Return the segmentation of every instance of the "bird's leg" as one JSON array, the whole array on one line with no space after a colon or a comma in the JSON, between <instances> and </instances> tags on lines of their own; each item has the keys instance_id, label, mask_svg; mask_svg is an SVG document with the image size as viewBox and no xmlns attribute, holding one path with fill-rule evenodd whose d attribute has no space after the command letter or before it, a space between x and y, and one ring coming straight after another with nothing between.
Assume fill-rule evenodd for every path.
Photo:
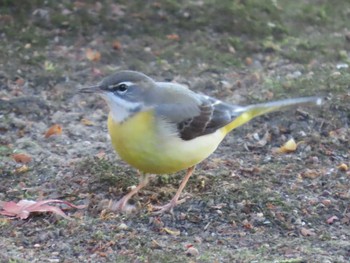
<instances>
[{"instance_id":1,"label":"bird's leg","mask_svg":"<svg viewBox=\"0 0 350 263\"><path fill-rule=\"evenodd\" d=\"M127 194L120 199L120 200L116 202L110 201L110 203L108 205L108 209L112 211L127 212L128 208L128 203L129 199L133 196L140 190L147 185L149 181L149 177L145 174L140 174L139 172L140 181L138 185Z\"/></svg>"},{"instance_id":2,"label":"bird's leg","mask_svg":"<svg viewBox=\"0 0 350 263\"><path fill-rule=\"evenodd\" d=\"M178 189L175 195L169 203L165 205L161 206L153 206L153 209L158 211L153 212L153 215L158 215L162 214L166 212L172 212L173 208L177 205L182 203L186 201L186 199L185 198L180 200L179 199L180 196L189 179L193 173L195 166L191 166L193 167L188 168L187 172Z\"/></svg>"}]
</instances>

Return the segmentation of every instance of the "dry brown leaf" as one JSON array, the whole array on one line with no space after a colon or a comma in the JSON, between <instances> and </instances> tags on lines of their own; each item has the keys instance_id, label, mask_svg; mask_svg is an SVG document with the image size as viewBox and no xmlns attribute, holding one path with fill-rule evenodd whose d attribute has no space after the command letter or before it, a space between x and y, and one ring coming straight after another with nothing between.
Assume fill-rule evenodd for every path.
<instances>
[{"instance_id":1,"label":"dry brown leaf","mask_svg":"<svg viewBox=\"0 0 350 263\"><path fill-rule=\"evenodd\" d=\"M285 144L280 147L278 152L281 153L288 153L296 151L297 147L297 146L300 142L297 144L293 138L292 138L285 143Z\"/></svg>"},{"instance_id":2,"label":"dry brown leaf","mask_svg":"<svg viewBox=\"0 0 350 263\"><path fill-rule=\"evenodd\" d=\"M95 123L87 119L83 118L82 120L81 118L81 123L86 126L94 126L95 124Z\"/></svg>"},{"instance_id":3,"label":"dry brown leaf","mask_svg":"<svg viewBox=\"0 0 350 263\"><path fill-rule=\"evenodd\" d=\"M17 153L19 154L13 154L12 157L16 162L25 164L30 162L32 161L32 157L26 154L22 153Z\"/></svg>"},{"instance_id":4,"label":"dry brown leaf","mask_svg":"<svg viewBox=\"0 0 350 263\"><path fill-rule=\"evenodd\" d=\"M180 40L180 36L177 34L169 34L168 36L167 34L167 39L171 40L178 41Z\"/></svg>"},{"instance_id":5,"label":"dry brown leaf","mask_svg":"<svg viewBox=\"0 0 350 263\"><path fill-rule=\"evenodd\" d=\"M175 229L174 230L167 228L163 228L162 230L168 234L175 236L176 236L180 235L180 231Z\"/></svg>"},{"instance_id":6,"label":"dry brown leaf","mask_svg":"<svg viewBox=\"0 0 350 263\"><path fill-rule=\"evenodd\" d=\"M24 165L16 169L15 170L14 172L17 174L22 173L23 173L27 172L29 169L27 165Z\"/></svg>"},{"instance_id":7,"label":"dry brown leaf","mask_svg":"<svg viewBox=\"0 0 350 263\"><path fill-rule=\"evenodd\" d=\"M276 206L275 205L271 203L267 203L266 206L269 210L276 210Z\"/></svg>"},{"instance_id":8,"label":"dry brown leaf","mask_svg":"<svg viewBox=\"0 0 350 263\"><path fill-rule=\"evenodd\" d=\"M162 246L158 241L154 240L152 240L151 244L151 248L154 249L161 249L162 247Z\"/></svg>"},{"instance_id":9,"label":"dry brown leaf","mask_svg":"<svg viewBox=\"0 0 350 263\"><path fill-rule=\"evenodd\" d=\"M22 86L25 84L25 80L21 78L19 78L15 81L17 85L21 87Z\"/></svg>"},{"instance_id":10,"label":"dry brown leaf","mask_svg":"<svg viewBox=\"0 0 350 263\"><path fill-rule=\"evenodd\" d=\"M95 155L98 159L102 159L105 158L106 154L104 151L101 151Z\"/></svg>"},{"instance_id":11,"label":"dry brown leaf","mask_svg":"<svg viewBox=\"0 0 350 263\"><path fill-rule=\"evenodd\" d=\"M241 223L243 223L243 227L248 230L250 230L254 228L254 226L246 219Z\"/></svg>"},{"instance_id":12,"label":"dry brown leaf","mask_svg":"<svg viewBox=\"0 0 350 263\"><path fill-rule=\"evenodd\" d=\"M27 219L31 213L36 212L51 212L60 215L66 219L70 219L59 207L51 206L47 204L54 203L64 204L73 208L80 209L85 208L85 206L77 206L66 201L52 199L49 200L38 201L26 200L21 200L17 203L12 201L8 202L1 202L0 205L1 211L0 209L0 214L6 216L12 217L16 217L22 219Z\"/></svg>"},{"instance_id":13,"label":"dry brown leaf","mask_svg":"<svg viewBox=\"0 0 350 263\"><path fill-rule=\"evenodd\" d=\"M9 23L13 22L14 18L12 16L4 14L1 14L0 17L0 22Z\"/></svg>"},{"instance_id":14,"label":"dry brown leaf","mask_svg":"<svg viewBox=\"0 0 350 263\"><path fill-rule=\"evenodd\" d=\"M186 251L185 254L189 256L193 256L195 257L199 256L199 252L198 249L194 248L196 247L190 246L189 246Z\"/></svg>"},{"instance_id":15,"label":"dry brown leaf","mask_svg":"<svg viewBox=\"0 0 350 263\"><path fill-rule=\"evenodd\" d=\"M330 206L332 202L330 201L332 200L326 199L324 200L322 200L321 203L325 206Z\"/></svg>"},{"instance_id":16,"label":"dry brown leaf","mask_svg":"<svg viewBox=\"0 0 350 263\"><path fill-rule=\"evenodd\" d=\"M315 230L309 229L303 227L300 229L300 233L304 236L314 236L316 235L314 231Z\"/></svg>"},{"instance_id":17,"label":"dry brown leaf","mask_svg":"<svg viewBox=\"0 0 350 263\"><path fill-rule=\"evenodd\" d=\"M311 169L307 169L302 173L302 177L312 179L314 179L322 175L322 172L318 170Z\"/></svg>"},{"instance_id":18,"label":"dry brown leaf","mask_svg":"<svg viewBox=\"0 0 350 263\"><path fill-rule=\"evenodd\" d=\"M246 57L245 59L245 63L248 67L249 66L253 63L253 59L250 57Z\"/></svg>"},{"instance_id":19,"label":"dry brown leaf","mask_svg":"<svg viewBox=\"0 0 350 263\"><path fill-rule=\"evenodd\" d=\"M344 171L348 171L349 168L348 165L347 165L344 163L340 164L337 168L338 168L338 170L346 172Z\"/></svg>"},{"instance_id":20,"label":"dry brown leaf","mask_svg":"<svg viewBox=\"0 0 350 263\"><path fill-rule=\"evenodd\" d=\"M117 40L115 40L112 45L113 49L117 50L121 50L122 48L121 42Z\"/></svg>"},{"instance_id":21,"label":"dry brown leaf","mask_svg":"<svg viewBox=\"0 0 350 263\"><path fill-rule=\"evenodd\" d=\"M334 222L335 221L340 219L336 216L331 216L333 217L328 218L326 222L328 223L326 224L333 224Z\"/></svg>"},{"instance_id":22,"label":"dry brown leaf","mask_svg":"<svg viewBox=\"0 0 350 263\"><path fill-rule=\"evenodd\" d=\"M89 47L86 51L86 58L91 61L99 61L101 58L101 53L95 50L93 50L90 48Z\"/></svg>"},{"instance_id":23,"label":"dry brown leaf","mask_svg":"<svg viewBox=\"0 0 350 263\"><path fill-rule=\"evenodd\" d=\"M53 125L49 128L45 134L45 138L47 138L53 135L61 135L62 133L62 127L60 126L61 125L55 124Z\"/></svg>"},{"instance_id":24,"label":"dry brown leaf","mask_svg":"<svg viewBox=\"0 0 350 263\"><path fill-rule=\"evenodd\" d=\"M99 69L94 67L93 69L92 67L92 73L94 77L101 76L102 75L102 71Z\"/></svg>"}]
</instances>

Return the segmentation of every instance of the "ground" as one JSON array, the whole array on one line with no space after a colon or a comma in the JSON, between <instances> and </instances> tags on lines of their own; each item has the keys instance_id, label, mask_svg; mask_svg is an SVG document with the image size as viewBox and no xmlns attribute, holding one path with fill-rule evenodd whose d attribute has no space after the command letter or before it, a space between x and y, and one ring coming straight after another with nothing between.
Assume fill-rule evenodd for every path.
<instances>
[{"instance_id":1,"label":"ground","mask_svg":"<svg viewBox=\"0 0 350 263\"><path fill-rule=\"evenodd\" d=\"M1 37L0 50L0 201L62 199L87 208L65 210L72 220L48 213L31 215L27 220L0 217L0 262L350 262L350 174L349 170L350 112L350 4L347 0L329 1L318 0L310 1L228 1L125 1L37 1L1 1L0 10ZM175 208L174 215L152 216L149 212L149 204L165 204L174 194L184 173L158 176L132 200L136 211L130 214L117 214L102 210L101 202L111 199L116 200L129 191L138 181L135 170L120 160L113 150L106 130L107 106L98 96L79 94L78 89L97 83L105 76L122 69L139 70L161 81L175 81L188 85L191 89L237 104L247 104L292 97L317 95L325 98L322 107L310 105L260 117L232 132L212 156L199 165L184 192L190 199ZM278 153L281 146L292 137L298 144L296 151ZM62 127L62 134L44 135L54 123ZM13 158L22 152L25 158Z\"/></svg>"}]
</instances>

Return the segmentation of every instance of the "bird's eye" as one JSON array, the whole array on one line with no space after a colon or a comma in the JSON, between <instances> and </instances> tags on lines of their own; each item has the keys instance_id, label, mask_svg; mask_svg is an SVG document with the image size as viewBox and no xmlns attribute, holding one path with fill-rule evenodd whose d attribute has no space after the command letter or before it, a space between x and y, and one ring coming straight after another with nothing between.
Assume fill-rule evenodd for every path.
<instances>
[{"instance_id":1,"label":"bird's eye","mask_svg":"<svg viewBox=\"0 0 350 263\"><path fill-rule=\"evenodd\" d=\"M113 92L113 93L122 95L126 93L131 85L132 87L133 85L133 83L131 82L118 82L120 83L115 83L108 86L109 91Z\"/></svg>"},{"instance_id":2,"label":"bird's eye","mask_svg":"<svg viewBox=\"0 0 350 263\"><path fill-rule=\"evenodd\" d=\"M120 93L125 93L127 91L128 87L126 84L122 83L120 84L116 87L116 91Z\"/></svg>"}]
</instances>

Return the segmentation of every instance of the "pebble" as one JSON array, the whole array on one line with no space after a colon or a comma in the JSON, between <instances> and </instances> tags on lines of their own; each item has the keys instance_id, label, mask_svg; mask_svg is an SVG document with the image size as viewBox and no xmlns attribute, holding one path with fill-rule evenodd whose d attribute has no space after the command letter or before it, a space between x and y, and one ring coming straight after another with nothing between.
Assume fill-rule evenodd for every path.
<instances>
[{"instance_id":1,"label":"pebble","mask_svg":"<svg viewBox=\"0 0 350 263\"><path fill-rule=\"evenodd\" d=\"M185 251L186 255L191 256L195 256L195 257L199 255L199 253L198 249L197 249L193 247L189 247L186 251L186 253Z\"/></svg>"},{"instance_id":2,"label":"pebble","mask_svg":"<svg viewBox=\"0 0 350 263\"><path fill-rule=\"evenodd\" d=\"M128 229L128 227L125 223L121 223L118 227L119 230L124 230Z\"/></svg>"},{"instance_id":3,"label":"pebble","mask_svg":"<svg viewBox=\"0 0 350 263\"><path fill-rule=\"evenodd\" d=\"M336 68L339 69L345 69L349 68L349 65L345 63L340 63L336 65Z\"/></svg>"}]
</instances>

